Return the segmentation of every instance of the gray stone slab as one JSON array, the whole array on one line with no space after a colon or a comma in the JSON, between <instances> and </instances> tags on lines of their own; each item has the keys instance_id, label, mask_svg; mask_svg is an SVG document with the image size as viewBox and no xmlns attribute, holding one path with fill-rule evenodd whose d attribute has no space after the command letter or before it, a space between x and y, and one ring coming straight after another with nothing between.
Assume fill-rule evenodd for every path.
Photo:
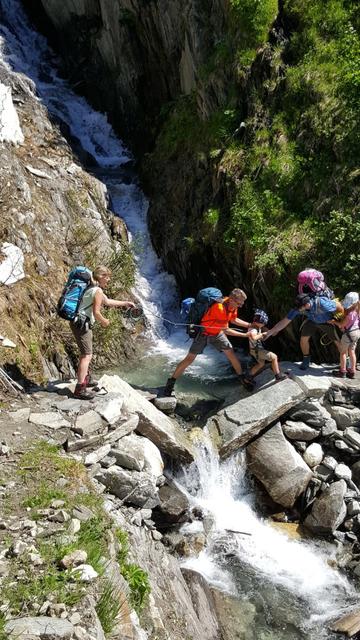
<instances>
[{"instance_id":1,"label":"gray stone slab","mask_svg":"<svg viewBox=\"0 0 360 640\"><path fill-rule=\"evenodd\" d=\"M5 624L5 631L9 634L9 638L13 638L19 640L38 638L42 640L65 640L70 639L74 631L73 625L67 620L43 616L37 617L28 617L11 620Z\"/></svg>"},{"instance_id":2,"label":"gray stone slab","mask_svg":"<svg viewBox=\"0 0 360 640\"><path fill-rule=\"evenodd\" d=\"M218 431L222 439L222 444L220 448L220 454L222 458L229 456L232 452L243 446L270 424L278 419L305 397L305 393L294 381L287 379L283 381L267 387L227 407L208 420L207 426L213 430L214 426Z\"/></svg>"},{"instance_id":3,"label":"gray stone slab","mask_svg":"<svg viewBox=\"0 0 360 640\"><path fill-rule=\"evenodd\" d=\"M65 400L55 400L51 405L61 411L67 412L74 413L79 413L79 412L84 404L82 400L75 398L69 398Z\"/></svg>"},{"instance_id":4,"label":"gray stone slab","mask_svg":"<svg viewBox=\"0 0 360 640\"><path fill-rule=\"evenodd\" d=\"M344 430L344 437L346 441L356 448L360 448L360 433L358 432L354 429L350 427Z\"/></svg>"},{"instance_id":5,"label":"gray stone slab","mask_svg":"<svg viewBox=\"0 0 360 640\"><path fill-rule=\"evenodd\" d=\"M39 425L54 429L57 429L63 427L71 427L71 423L67 420L63 418L61 414L57 412L46 412L42 413L31 413L29 417L29 422Z\"/></svg>"},{"instance_id":6,"label":"gray stone slab","mask_svg":"<svg viewBox=\"0 0 360 640\"><path fill-rule=\"evenodd\" d=\"M285 362L281 362L281 369L289 374L292 380L294 380L304 391L307 397L322 397L330 388L334 384L334 379L332 375L334 367L325 365L319 365L311 363L310 367L303 372L300 368L300 362L296 363L287 361Z\"/></svg>"},{"instance_id":7,"label":"gray stone slab","mask_svg":"<svg viewBox=\"0 0 360 640\"><path fill-rule=\"evenodd\" d=\"M9 416L14 422L19 423L24 421L28 421L30 414L30 408L21 408L16 411L12 412L9 412Z\"/></svg>"},{"instance_id":8,"label":"gray stone slab","mask_svg":"<svg viewBox=\"0 0 360 640\"><path fill-rule=\"evenodd\" d=\"M113 444L125 436L134 431L137 427L139 422L139 418L137 414L130 416L130 418L124 422L119 425L115 430L109 432L106 437L106 442Z\"/></svg>"},{"instance_id":9,"label":"gray stone slab","mask_svg":"<svg viewBox=\"0 0 360 640\"><path fill-rule=\"evenodd\" d=\"M77 417L75 425L73 428L73 430L83 436L88 435L97 431L103 428L104 423L101 417L95 410L90 410L85 413Z\"/></svg>"}]
</instances>

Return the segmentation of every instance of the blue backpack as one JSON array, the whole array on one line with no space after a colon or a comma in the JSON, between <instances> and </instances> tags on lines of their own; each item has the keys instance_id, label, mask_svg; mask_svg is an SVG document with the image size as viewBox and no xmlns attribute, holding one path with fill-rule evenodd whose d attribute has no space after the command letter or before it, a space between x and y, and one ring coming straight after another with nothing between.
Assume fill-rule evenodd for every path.
<instances>
[{"instance_id":1,"label":"blue backpack","mask_svg":"<svg viewBox=\"0 0 360 640\"><path fill-rule=\"evenodd\" d=\"M187 298L181 302L181 314L184 318L186 323L186 332L191 338L195 338L202 330L200 324L203 317L211 306L215 303L223 301L223 294L218 288L209 287L199 291L195 299L193 298Z\"/></svg>"},{"instance_id":2,"label":"blue backpack","mask_svg":"<svg viewBox=\"0 0 360 640\"><path fill-rule=\"evenodd\" d=\"M58 315L62 318L70 321L75 319L83 296L88 287L91 286L92 278L92 272L87 268L83 266L75 266L70 272L66 284L58 302L57 309Z\"/></svg>"}]
</instances>

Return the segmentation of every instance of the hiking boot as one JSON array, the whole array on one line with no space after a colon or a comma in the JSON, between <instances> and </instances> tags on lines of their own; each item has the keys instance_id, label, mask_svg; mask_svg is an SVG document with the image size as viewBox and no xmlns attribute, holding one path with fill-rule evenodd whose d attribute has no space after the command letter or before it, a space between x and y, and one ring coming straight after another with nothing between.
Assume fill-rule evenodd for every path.
<instances>
[{"instance_id":1,"label":"hiking boot","mask_svg":"<svg viewBox=\"0 0 360 640\"><path fill-rule=\"evenodd\" d=\"M86 388L85 384L76 384L76 386L74 392L74 397L79 399L86 400L91 400L95 397L96 393Z\"/></svg>"},{"instance_id":2,"label":"hiking boot","mask_svg":"<svg viewBox=\"0 0 360 640\"><path fill-rule=\"evenodd\" d=\"M285 373L281 372L277 374L275 374L275 378L276 382L284 380L288 378L288 377Z\"/></svg>"},{"instance_id":3,"label":"hiking boot","mask_svg":"<svg viewBox=\"0 0 360 640\"><path fill-rule=\"evenodd\" d=\"M252 375L250 374L243 374L239 376L240 382L244 387L247 391L253 391L255 387L255 383Z\"/></svg>"},{"instance_id":4,"label":"hiking boot","mask_svg":"<svg viewBox=\"0 0 360 640\"><path fill-rule=\"evenodd\" d=\"M304 355L303 358L302 362L299 368L302 370L306 370L309 368L310 364L310 356L308 355Z\"/></svg>"},{"instance_id":5,"label":"hiking boot","mask_svg":"<svg viewBox=\"0 0 360 640\"><path fill-rule=\"evenodd\" d=\"M354 379L355 377L355 371L351 370L352 369L347 369L346 376L346 377L350 379Z\"/></svg>"},{"instance_id":6,"label":"hiking boot","mask_svg":"<svg viewBox=\"0 0 360 640\"><path fill-rule=\"evenodd\" d=\"M345 371L337 370L333 372L334 377L341 378L341 379L345 379L347 376L347 372Z\"/></svg>"},{"instance_id":7,"label":"hiking boot","mask_svg":"<svg viewBox=\"0 0 360 640\"><path fill-rule=\"evenodd\" d=\"M175 387L176 379L171 377L169 378L168 378L167 382L163 390L160 392L159 397L168 397L175 396L174 387Z\"/></svg>"},{"instance_id":8,"label":"hiking boot","mask_svg":"<svg viewBox=\"0 0 360 640\"><path fill-rule=\"evenodd\" d=\"M85 379L85 386L88 388L92 388L99 387L99 385L98 381L93 378L90 374L88 374Z\"/></svg>"}]
</instances>

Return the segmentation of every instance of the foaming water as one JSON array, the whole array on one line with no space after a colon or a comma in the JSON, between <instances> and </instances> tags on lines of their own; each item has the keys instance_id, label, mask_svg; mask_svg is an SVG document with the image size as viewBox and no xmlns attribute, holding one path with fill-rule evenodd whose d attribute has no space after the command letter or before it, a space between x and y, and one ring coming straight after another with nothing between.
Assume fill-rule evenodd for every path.
<instances>
[{"instance_id":1,"label":"foaming water","mask_svg":"<svg viewBox=\"0 0 360 640\"><path fill-rule=\"evenodd\" d=\"M306 635L298 637L310 638L331 637L318 635L323 624L329 619L340 614L358 599L355 590L345 577L329 566L328 561L335 552L334 546L326 543L292 540L272 527L270 523L259 518L254 509L253 495L246 481L244 456L240 454L222 463L208 441L198 447L197 460L181 474L177 481L179 486L186 492L192 502L201 508L205 514L205 523L210 520L212 525L207 537L207 547L198 556L186 561L185 566L198 571L217 586L221 586L234 595L243 592L248 598L256 585L255 602L264 586L270 584L282 591L284 597L295 603L301 615L298 622ZM276 619L276 610L270 614ZM303 618L305 610L308 616Z\"/></svg>"}]
</instances>

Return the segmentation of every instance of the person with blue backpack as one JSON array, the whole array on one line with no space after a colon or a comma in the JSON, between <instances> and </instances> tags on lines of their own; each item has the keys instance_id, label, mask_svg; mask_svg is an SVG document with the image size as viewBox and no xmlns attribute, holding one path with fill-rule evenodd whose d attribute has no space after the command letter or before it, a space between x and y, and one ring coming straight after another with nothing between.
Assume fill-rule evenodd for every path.
<instances>
[{"instance_id":1,"label":"person with blue backpack","mask_svg":"<svg viewBox=\"0 0 360 640\"><path fill-rule=\"evenodd\" d=\"M75 267L70 273L64 290L58 304L58 314L63 318L70 321L70 327L80 352L80 357L77 372L77 382L74 393L75 398L90 400L96 395L90 388L96 388L97 382L91 379L89 368L92 359L93 349L93 327L96 321L104 327L109 327L110 321L101 314L102 306L113 308L132 308L136 305L131 301L124 301L108 298L103 291L109 283L111 276L111 270L101 264L92 272L85 267Z\"/></svg>"},{"instance_id":2,"label":"person with blue backpack","mask_svg":"<svg viewBox=\"0 0 360 640\"><path fill-rule=\"evenodd\" d=\"M242 307L247 298L246 294L240 289L233 289L227 298L223 298L220 290L213 288L208 288L200 291L196 299L190 305L188 328L188 333L193 339L189 352L177 366L172 376L168 378L166 385L160 395L165 397L173 395L176 381L180 377L187 367L191 365L199 354L201 354L208 345L212 345L217 351L223 352L233 367L242 382L243 376L241 365L234 352L233 347L227 336L247 337L248 333L241 333L229 327L229 323L242 328L249 328L249 323L238 318L237 315L238 309ZM186 299L185 303L192 299Z\"/></svg>"},{"instance_id":3,"label":"person with blue backpack","mask_svg":"<svg viewBox=\"0 0 360 640\"><path fill-rule=\"evenodd\" d=\"M341 303L334 299L333 293L325 284L322 273L311 269L307 269L299 274L298 278L299 286L299 292L295 300L294 308L289 311L286 317L279 321L272 329L268 331L265 340L271 336L276 335L291 323L293 319L302 314L305 318L300 330L301 335L300 340L300 346L303 357L300 369L305 370L309 368L311 360L310 355L310 339L315 337L319 333L328 340L328 344L334 342L340 351L340 340L336 328L330 323L336 314L343 314L344 311Z\"/></svg>"}]
</instances>

